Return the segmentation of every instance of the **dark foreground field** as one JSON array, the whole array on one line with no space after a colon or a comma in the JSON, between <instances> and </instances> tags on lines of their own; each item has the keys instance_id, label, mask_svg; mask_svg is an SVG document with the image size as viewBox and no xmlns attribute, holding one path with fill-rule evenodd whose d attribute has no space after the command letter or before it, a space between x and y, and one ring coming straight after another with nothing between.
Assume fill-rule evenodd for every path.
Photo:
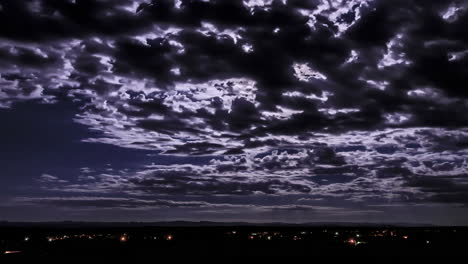
<instances>
[{"instance_id":1,"label":"dark foreground field","mask_svg":"<svg viewBox=\"0 0 468 264\"><path fill-rule=\"evenodd\" d=\"M0 259L14 259L34 257L60 258L89 257L99 256L116 258L129 256L148 257L231 256L334 255L370 255L387 256L410 255L468 255L468 228L460 227L374 227L347 227L265 226L184 226L117 226L47 225L9 225L0 227Z\"/></svg>"}]
</instances>

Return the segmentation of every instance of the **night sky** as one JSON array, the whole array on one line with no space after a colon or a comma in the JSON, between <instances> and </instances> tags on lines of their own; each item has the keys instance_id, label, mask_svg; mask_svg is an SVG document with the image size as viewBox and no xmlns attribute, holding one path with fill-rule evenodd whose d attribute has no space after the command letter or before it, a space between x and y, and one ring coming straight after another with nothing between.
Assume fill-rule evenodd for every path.
<instances>
[{"instance_id":1,"label":"night sky","mask_svg":"<svg viewBox=\"0 0 468 264\"><path fill-rule=\"evenodd\" d=\"M421 223L459 225L468 224L468 1L404 0L35 0L0 0L0 221L172 221L321 222Z\"/></svg>"}]
</instances>

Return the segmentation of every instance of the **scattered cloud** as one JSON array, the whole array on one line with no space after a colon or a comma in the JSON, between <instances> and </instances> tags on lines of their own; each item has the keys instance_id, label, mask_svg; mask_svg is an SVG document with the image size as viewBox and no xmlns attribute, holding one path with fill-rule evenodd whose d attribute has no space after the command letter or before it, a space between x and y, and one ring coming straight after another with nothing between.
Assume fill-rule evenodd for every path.
<instances>
[{"instance_id":1,"label":"scattered cloud","mask_svg":"<svg viewBox=\"0 0 468 264\"><path fill-rule=\"evenodd\" d=\"M466 203L467 148L468 126L467 60L468 40L466 36L467 6L463 1L345 1L339 0L289 1L207 1L173 0L61 1L35 0L22 5L19 1L7 0L0 5L0 24L10 26L0 28L0 108L14 109L16 103L30 101L51 104L64 100L74 101L79 106L74 120L97 133L82 141L153 151L158 154L189 157L196 156L215 156L208 164L143 165L124 171L100 171L83 166L77 178L43 174L36 179L43 190L66 195L93 195L69 199L57 197L30 200L50 204L119 206L127 208L168 206L181 207L196 206L163 199L149 200L159 195L174 196L299 196L305 199L339 199L355 204L366 202L423 203L424 199L436 203ZM276 209L298 211L309 207L282 205Z\"/></svg>"}]
</instances>

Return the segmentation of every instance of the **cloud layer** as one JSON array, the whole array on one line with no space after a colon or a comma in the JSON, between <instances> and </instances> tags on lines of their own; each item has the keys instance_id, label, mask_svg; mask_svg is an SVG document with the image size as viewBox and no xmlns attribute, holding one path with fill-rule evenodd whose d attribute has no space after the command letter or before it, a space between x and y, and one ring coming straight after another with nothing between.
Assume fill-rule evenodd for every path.
<instances>
[{"instance_id":1,"label":"cloud layer","mask_svg":"<svg viewBox=\"0 0 468 264\"><path fill-rule=\"evenodd\" d=\"M122 195L131 200L103 200L107 205L117 202L129 207L139 203L142 197L157 197L161 200L187 196L295 196L297 201L335 199L357 203L380 204L391 202L465 205L468 201L467 188L468 93L465 88L468 76L468 40L465 30L468 25L468 7L464 1L361 1L323 0L311 1L289 0L280 1L114 0L31 0L18 2L7 0L0 5L0 23L9 26L0 28L0 108L14 108L16 102L35 101L46 104L70 99L81 105L75 120L100 134L82 141L110 144L131 149L144 149L167 155L190 156L217 155L208 165L147 165L116 174L93 174L71 179L44 174L38 180L44 190L73 194L87 195L86 203L101 195Z\"/></svg>"}]
</instances>

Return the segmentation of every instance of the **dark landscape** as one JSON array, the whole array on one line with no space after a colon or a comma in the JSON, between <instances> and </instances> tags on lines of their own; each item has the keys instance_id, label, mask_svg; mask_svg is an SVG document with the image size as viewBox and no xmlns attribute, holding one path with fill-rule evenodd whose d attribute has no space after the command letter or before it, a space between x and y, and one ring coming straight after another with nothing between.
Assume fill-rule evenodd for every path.
<instances>
[{"instance_id":1,"label":"dark landscape","mask_svg":"<svg viewBox=\"0 0 468 264\"><path fill-rule=\"evenodd\" d=\"M0 258L13 259L36 257L52 258L71 257L93 257L98 256L115 258L131 256L140 257L165 257L230 256L351 256L425 256L466 255L468 227L404 226L387 225L323 224L319 223L301 224L272 224L220 223L210 222L202 223L182 222L150 223L80 223L76 222L58 223L3 223L0 228Z\"/></svg>"}]
</instances>

